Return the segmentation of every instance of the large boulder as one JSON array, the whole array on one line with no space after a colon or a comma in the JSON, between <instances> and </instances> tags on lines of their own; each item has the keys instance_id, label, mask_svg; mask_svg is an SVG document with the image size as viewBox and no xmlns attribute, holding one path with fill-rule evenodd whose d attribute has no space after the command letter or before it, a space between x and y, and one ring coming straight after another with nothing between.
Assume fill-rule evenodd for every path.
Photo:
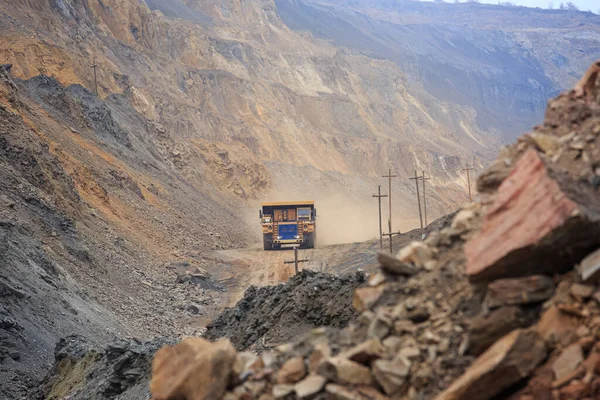
<instances>
[{"instance_id":1,"label":"large boulder","mask_svg":"<svg viewBox=\"0 0 600 400\"><path fill-rule=\"evenodd\" d=\"M155 400L172 400L176 399L199 400L213 400L220 399L224 394L229 383L233 365L236 358L236 353L230 341L225 338L213 343L200 338L188 338L173 346L167 346L157 351L152 364L151 392Z\"/></svg>"},{"instance_id":2,"label":"large boulder","mask_svg":"<svg viewBox=\"0 0 600 400\"><path fill-rule=\"evenodd\" d=\"M545 359L547 351L543 341L534 330L524 330L518 329L498 341L484 353L466 370L464 374L447 389L435 398L438 400L459 400L463 399L476 400L492 399L505 389L517 383L530 375L535 368Z\"/></svg>"},{"instance_id":3,"label":"large boulder","mask_svg":"<svg viewBox=\"0 0 600 400\"><path fill-rule=\"evenodd\" d=\"M565 272L600 243L600 201L594 187L578 183L563 171L555 171L547 165L535 149L530 148L520 158L507 178L502 182L492 203L485 209L481 231L465 244L465 255L467 260L466 273L472 281L489 281L502 278Z\"/></svg>"}]
</instances>

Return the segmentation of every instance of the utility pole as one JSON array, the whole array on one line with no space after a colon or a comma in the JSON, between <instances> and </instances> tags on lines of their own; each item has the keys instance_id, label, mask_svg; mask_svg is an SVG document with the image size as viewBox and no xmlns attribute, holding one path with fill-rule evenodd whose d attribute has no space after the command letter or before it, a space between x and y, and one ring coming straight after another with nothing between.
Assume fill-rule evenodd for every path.
<instances>
[{"instance_id":1,"label":"utility pole","mask_svg":"<svg viewBox=\"0 0 600 400\"><path fill-rule=\"evenodd\" d=\"M381 192L381 185L378 185L378 194L371 197L378 198L379 221L379 232L380 250L384 249L383 248L383 236L382 225L381 204L381 198L385 197L389 197L386 195L382 195Z\"/></svg>"},{"instance_id":2,"label":"utility pole","mask_svg":"<svg viewBox=\"0 0 600 400\"><path fill-rule=\"evenodd\" d=\"M417 175L417 170L415 170L415 175L413 178L409 178L409 180L413 180L414 178L416 185L416 189L418 205L420 221L421 230L423 230L423 221L421 207L420 196L419 189L418 180L422 178Z\"/></svg>"},{"instance_id":3,"label":"utility pole","mask_svg":"<svg viewBox=\"0 0 600 400\"><path fill-rule=\"evenodd\" d=\"M389 238L390 254L393 254L393 246L392 239L393 235L400 234L402 233L400 231L396 232L395 233L391 232L391 220L388 220L388 226L390 233L382 234L382 236L388 236Z\"/></svg>"},{"instance_id":4,"label":"utility pole","mask_svg":"<svg viewBox=\"0 0 600 400\"><path fill-rule=\"evenodd\" d=\"M432 179L430 178L426 178L425 176L425 172L423 171L422 170L423 188L423 197L424 215L425 227L429 226L428 225L427 216L426 197L426 193L425 186L426 180Z\"/></svg>"},{"instance_id":5,"label":"utility pole","mask_svg":"<svg viewBox=\"0 0 600 400\"><path fill-rule=\"evenodd\" d=\"M392 175L392 171L390 167L387 175L381 176L385 178L387 177L389 181L388 199L389 201L389 221L388 219L389 234L391 235L392 231L392 201L391 182L392 178L394 178L398 176L399 175ZM391 246L391 241L390 243L390 248ZM390 237L390 242L391 240L391 236Z\"/></svg>"},{"instance_id":6,"label":"utility pole","mask_svg":"<svg viewBox=\"0 0 600 400\"><path fill-rule=\"evenodd\" d=\"M306 259L298 260L298 248L296 245L294 248L294 260L292 261L285 261L284 264L291 264L293 263L295 267L295 275L299 274L298 273L299 268L298 265L300 263L307 262L310 260Z\"/></svg>"},{"instance_id":7,"label":"utility pole","mask_svg":"<svg viewBox=\"0 0 600 400\"><path fill-rule=\"evenodd\" d=\"M472 202L471 188L470 181L470 175L469 171L474 170L474 168L470 167L469 166L468 162L466 168L465 168L462 170L467 172L468 185L468 189L469 197L470 202Z\"/></svg>"},{"instance_id":8,"label":"utility pole","mask_svg":"<svg viewBox=\"0 0 600 400\"><path fill-rule=\"evenodd\" d=\"M96 70L97 66L96 61L94 56L93 63L94 64L90 67L92 68L94 72L95 93L98 98L98 92L97 75Z\"/></svg>"}]
</instances>

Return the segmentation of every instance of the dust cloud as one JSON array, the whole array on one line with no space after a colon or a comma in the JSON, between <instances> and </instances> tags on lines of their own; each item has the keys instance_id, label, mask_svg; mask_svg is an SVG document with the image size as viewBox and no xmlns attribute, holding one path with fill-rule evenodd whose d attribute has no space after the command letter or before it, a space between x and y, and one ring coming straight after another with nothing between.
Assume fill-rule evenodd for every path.
<instances>
[{"instance_id":1,"label":"dust cloud","mask_svg":"<svg viewBox=\"0 0 600 400\"><path fill-rule=\"evenodd\" d=\"M369 197L367 201L361 201L343 194L312 196L306 194L300 195L296 193L279 193L268 197L268 201L314 200L317 211L317 246L362 242L378 238L379 233L377 200ZM419 219L409 219L393 218L393 230L404 232L419 227ZM247 217L256 227L257 236L262 237L258 217L259 203ZM388 201L382 203L382 220L384 233L388 231ZM406 216L401 211L393 209L393 214L400 216Z\"/></svg>"},{"instance_id":2,"label":"dust cloud","mask_svg":"<svg viewBox=\"0 0 600 400\"><path fill-rule=\"evenodd\" d=\"M315 201L315 206L318 211L317 229L318 233L317 245L327 245L360 242L379 238L378 212L377 199L373 198L368 202L363 203L350 200L341 195ZM405 232L420 227L419 219L407 219L393 218L393 232ZM388 202L382 202L382 215L383 233L388 232ZM393 214L402 215L397 210L393 209Z\"/></svg>"},{"instance_id":3,"label":"dust cloud","mask_svg":"<svg viewBox=\"0 0 600 400\"><path fill-rule=\"evenodd\" d=\"M325 245L347 243L364 241L378 237L378 212L376 204L360 204L356 202L348 202L348 199L342 195L336 195L323 199L315 200L315 207L318 213L317 222L317 245Z\"/></svg>"}]
</instances>

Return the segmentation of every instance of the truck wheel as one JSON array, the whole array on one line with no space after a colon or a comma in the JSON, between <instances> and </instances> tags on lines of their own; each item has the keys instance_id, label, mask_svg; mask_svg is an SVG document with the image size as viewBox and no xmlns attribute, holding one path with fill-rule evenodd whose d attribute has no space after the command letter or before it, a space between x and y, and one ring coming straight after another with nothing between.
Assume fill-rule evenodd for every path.
<instances>
[{"instance_id":1,"label":"truck wheel","mask_svg":"<svg viewBox=\"0 0 600 400\"><path fill-rule=\"evenodd\" d=\"M264 235L263 238L263 244L264 250L272 250L273 248L272 236L270 235Z\"/></svg>"},{"instance_id":2,"label":"truck wheel","mask_svg":"<svg viewBox=\"0 0 600 400\"><path fill-rule=\"evenodd\" d=\"M307 248L314 248L315 244L315 234L313 233L311 234L307 234L306 247Z\"/></svg>"}]
</instances>

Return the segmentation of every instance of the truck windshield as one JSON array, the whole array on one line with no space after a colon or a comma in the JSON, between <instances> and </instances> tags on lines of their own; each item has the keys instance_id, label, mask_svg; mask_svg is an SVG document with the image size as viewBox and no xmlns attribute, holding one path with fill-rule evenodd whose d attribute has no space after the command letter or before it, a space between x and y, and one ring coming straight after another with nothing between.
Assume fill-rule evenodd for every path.
<instances>
[{"instance_id":1,"label":"truck windshield","mask_svg":"<svg viewBox=\"0 0 600 400\"><path fill-rule=\"evenodd\" d=\"M309 209L298 209L297 214L298 221L299 220L306 220L306 221L310 220L311 216L311 210Z\"/></svg>"}]
</instances>

